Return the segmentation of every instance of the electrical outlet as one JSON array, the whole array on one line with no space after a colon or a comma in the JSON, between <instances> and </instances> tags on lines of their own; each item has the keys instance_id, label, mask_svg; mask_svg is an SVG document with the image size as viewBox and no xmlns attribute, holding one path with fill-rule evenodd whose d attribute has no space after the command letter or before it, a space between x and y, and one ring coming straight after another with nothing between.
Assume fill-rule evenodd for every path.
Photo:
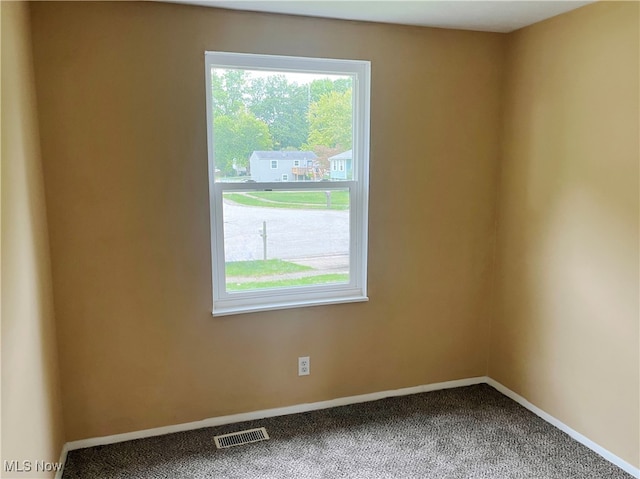
<instances>
[{"instance_id":1,"label":"electrical outlet","mask_svg":"<svg viewBox=\"0 0 640 479\"><path fill-rule=\"evenodd\" d=\"M309 375L310 373L310 359L307 355L307 357L299 357L298 360L298 375L300 376Z\"/></svg>"}]
</instances>

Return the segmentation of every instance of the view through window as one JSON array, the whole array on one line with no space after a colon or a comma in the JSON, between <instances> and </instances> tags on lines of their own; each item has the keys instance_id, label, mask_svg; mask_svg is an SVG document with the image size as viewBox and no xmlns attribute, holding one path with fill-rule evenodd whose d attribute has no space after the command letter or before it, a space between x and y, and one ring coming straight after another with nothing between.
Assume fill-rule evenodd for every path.
<instances>
[{"instance_id":1,"label":"view through window","mask_svg":"<svg viewBox=\"0 0 640 479\"><path fill-rule=\"evenodd\" d=\"M360 63L337 61L344 73L331 64L328 73L322 60L210 53L207 57L209 92L208 100L213 222L214 313L226 304L236 309L261 309L275 303L280 304L313 301L314 297L326 300L364 296L364 260L356 251L366 239L366 166L365 128L354 123L355 117L362 117L364 91L354 98L354 92L363 81ZM291 62L303 68L291 69ZM280 68L283 59L289 68Z\"/></svg>"}]
</instances>

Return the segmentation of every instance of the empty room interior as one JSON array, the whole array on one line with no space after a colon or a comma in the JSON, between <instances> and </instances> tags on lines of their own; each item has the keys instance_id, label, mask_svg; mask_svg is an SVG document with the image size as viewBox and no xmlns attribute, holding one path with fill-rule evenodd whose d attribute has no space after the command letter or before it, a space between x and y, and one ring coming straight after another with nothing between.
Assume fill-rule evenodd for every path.
<instances>
[{"instance_id":1,"label":"empty room interior","mask_svg":"<svg viewBox=\"0 0 640 479\"><path fill-rule=\"evenodd\" d=\"M303 421L327 407L374 408L358 414L358 427L387 415L384 401L421 401L428 416L431 406L452 415L447 399L471 390L472 416L489 402L547 424L584 450L592 463L637 478L640 465L640 114L640 3L610 1L587 2L521 28L503 30L457 26L424 26L163 2L52 2L0 2L2 27L1 316L1 477L63 477L57 464L92 446L116 447L129 439L160 440L160 435L252 419ZM249 53L255 61L273 56L358 61L370 68L369 83L354 82L352 105L367 106L351 116L365 126L353 135L354 179L342 183L350 199L349 279L360 288L358 300L276 303L216 314L216 242L224 219L211 211L218 196L223 213L231 215L226 194L244 195L256 182L216 183L223 172L211 166L211 130L204 52ZM605 477L574 472L592 467L564 455L565 474L545 459L543 446L520 447L540 460L539 472L510 471L506 461L518 460L494 445L492 464L469 464L457 476L430 441L447 426L415 432L413 462L444 461L424 477ZM305 466L308 474L264 473L183 473L182 477L376 477L349 467L354 458L327 456ZM278 427L274 421L269 441L217 451L211 437L211 463L248 451L278 451ZM398 478L419 465L395 457ZM113 477L173 477L151 470ZM323 164L348 165L344 151ZM392 459L393 449L381 447L375 457ZM375 11L380 2L363 2L358 9ZM299 375L299 358L308 358L307 374ZM65 477L110 477L77 473L68 468ZM484 2L505 10L514 2ZM462 12L475 2L454 2ZM330 242L320 233L310 244ZM247 175L235 162L228 170ZM394 477L381 466L379 477ZM221 298L237 297L221 288ZM326 166L329 175L343 167Z\"/></svg>"}]
</instances>

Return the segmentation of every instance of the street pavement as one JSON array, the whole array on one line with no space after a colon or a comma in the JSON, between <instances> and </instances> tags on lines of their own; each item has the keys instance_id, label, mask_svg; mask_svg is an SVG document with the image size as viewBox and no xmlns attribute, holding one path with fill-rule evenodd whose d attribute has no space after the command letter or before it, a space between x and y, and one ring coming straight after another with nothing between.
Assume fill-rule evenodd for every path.
<instances>
[{"instance_id":1,"label":"street pavement","mask_svg":"<svg viewBox=\"0 0 640 479\"><path fill-rule=\"evenodd\" d=\"M280 259L297 262L321 269L329 269L333 272L342 269L348 269L349 245L349 211L336 210L294 209L245 206L224 200L225 257L226 262L263 259L263 239L260 234L265 220L267 227L267 259Z\"/></svg>"}]
</instances>

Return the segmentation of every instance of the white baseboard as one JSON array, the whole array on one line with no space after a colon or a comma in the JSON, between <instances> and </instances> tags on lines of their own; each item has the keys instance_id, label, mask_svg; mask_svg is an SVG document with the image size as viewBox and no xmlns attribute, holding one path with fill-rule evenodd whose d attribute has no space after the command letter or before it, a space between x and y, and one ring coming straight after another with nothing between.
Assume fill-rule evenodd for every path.
<instances>
[{"instance_id":1,"label":"white baseboard","mask_svg":"<svg viewBox=\"0 0 640 479\"><path fill-rule=\"evenodd\" d=\"M291 406L230 415L211 418L198 421L137 431L133 432L73 441L66 444L68 450L72 450L156 436L185 431L273 417L312 411L347 405L373 401L385 398L415 394L419 393L486 383L487 377L472 378L418 386L400 389L339 398L325 401L295 405Z\"/></svg>"},{"instance_id":2,"label":"white baseboard","mask_svg":"<svg viewBox=\"0 0 640 479\"><path fill-rule=\"evenodd\" d=\"M521 396L494 380L486 376L477 377L418 386L340 398L330 400L230 415L211 418L198 421L125 433L73 441L66 443L63 448L60 461L66 462L67 451L103 445L203 428L300 413L347 405L373 401L389 397L395 397L485 383L491 386L551 424L569 435L610 462L624 470L636 478L640 477L639 469L633 466L532 404ZM61 479L62 470L54 478Z\"/></svg>"},{"instance_id":3,"label":"white baseboard","mask_svg":"<svg viewBox=\"0 0 640 479\"><path fill-rule=\"evenodd\" d=\"M574 439L587 447L618 467L622 469L636 478L640 478L640 470L573 429L556 418L547 413L531 403L523 397L491 378L487 378L487 384L493 387L506 396L518 403L544 420L567 434Z\"/></svg>"},{"instance_id":4,"label":"white baseboard","mask_svg":"<svg viewBox=\"0 0 640 479\"><path fill-rule=\"evenodd\" d=\"M62 448L61 453L59 459L59 464L60 462L63 466L59 469L56 472L54 479L62 479L62 477L64 470L64 466L66 463L67 454L69 450L68 443L65 443Z\"/></svg>"}]
</instances>

